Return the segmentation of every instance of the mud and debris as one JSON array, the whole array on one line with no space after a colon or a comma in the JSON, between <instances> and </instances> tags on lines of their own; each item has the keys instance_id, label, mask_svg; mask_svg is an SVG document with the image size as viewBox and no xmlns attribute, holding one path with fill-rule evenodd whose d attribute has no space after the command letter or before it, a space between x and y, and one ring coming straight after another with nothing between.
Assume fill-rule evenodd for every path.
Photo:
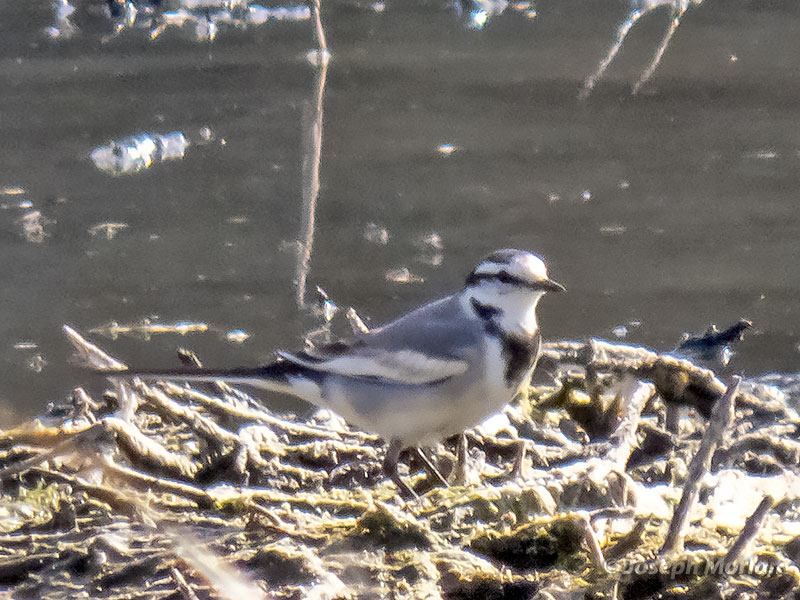
<instances>
[{"instance_id":1,"label":"mud and debris","mask_svg":"<svg viewBox=\"0 0 800 600\"><path fill-rule=\"evenodd\" d=\"M38 419L0 433L0 589L18 598L441 598L449 599L794 597L800 581L800 448L797 441L800 421L793 396L782 392L798 383L790 376L759 381L726 381L688 361L634 347L594 341L547 344L542 368L553 381L532 387L499 415L468 432L428 450L449 486L435 484L411 451L404 459L404 477L421 497L405 503L380 468L386 444L374 435L353 429L324 409L307 418L274 413L244 391L219 382L194 388L165 382L147 385L113 376L102 399L89 396L90 381ZM66 334L85 364L123 370L125 365L69 327ZM200 360L181 348L180 360ZM678 430L667 429L670 410Z\"/></svg>"}]
</instances>

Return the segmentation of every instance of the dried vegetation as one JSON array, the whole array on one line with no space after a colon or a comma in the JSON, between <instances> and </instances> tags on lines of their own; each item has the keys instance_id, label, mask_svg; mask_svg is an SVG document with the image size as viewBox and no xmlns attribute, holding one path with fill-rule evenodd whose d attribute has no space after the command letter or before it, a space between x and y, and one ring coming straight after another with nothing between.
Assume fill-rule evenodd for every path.
<instances>
[{"instance_id":1,"label":"dried vegetation","mask_svg":"<svg viewBox=\"0 0 800 600\"><path fill-rule=\"evenodd\" d=\"M541 367L554 375L554 384L531 388L528 395L460 439L450 440L432 450L435 464L451 483L447 488L433 485L413 455L408 455L409 478L421 498L404 504L380 469L383 441L350 428L335 415L320 410L309 419L274 414L239 390L221 382L198 388L117 380L98 402L78 388L68 402L33 422L0 433L0 586L16 598L429 598L465 599L562 598L757 598L795 597L800 578L800 498L798 416L791 397L773 386L735 380L727 387L711 372L690 363L637 348L593 340L582 344L549 344ZM85 361L96 368L125 367L69 329L68 336Z\"/></svg>"}]
</instances>

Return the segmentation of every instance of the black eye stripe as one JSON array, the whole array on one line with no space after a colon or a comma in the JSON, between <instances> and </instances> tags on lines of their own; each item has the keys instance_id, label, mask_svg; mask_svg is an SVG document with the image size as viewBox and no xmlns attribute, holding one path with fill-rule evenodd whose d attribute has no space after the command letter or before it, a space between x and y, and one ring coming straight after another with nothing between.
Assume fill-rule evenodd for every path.
<instances>
[{"instance_id":1,"label":"black eye stripe","mask_svg":"<svg viewBox=\"0 0 800 600\"><path fill-rule=\"evenodd\" d=\"M542 282L531 282L512 275L505 271L501 271L493 274L483 273L477 273L473 272L467 279L466 284L468 286L476 285L483 281L497 281L501 283L536 290L543 290Z\"/></svg>"},{"instance_id":2,"label":"black eye stripe","mask_svg":"<svg viewBox=\"0 0 800 600\"><path fill-rule=\"evenodd\" d=\"M502 283L507 283L512 284L523 281L510 275L507 271L501 270L497 276L498 280Z\"/></svg>"}]
</instances>

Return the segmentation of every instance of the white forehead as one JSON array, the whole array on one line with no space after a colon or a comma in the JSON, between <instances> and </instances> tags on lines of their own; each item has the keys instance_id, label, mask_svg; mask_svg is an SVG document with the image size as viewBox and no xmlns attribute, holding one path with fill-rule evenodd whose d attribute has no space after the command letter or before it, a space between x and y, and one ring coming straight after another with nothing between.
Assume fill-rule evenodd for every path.
<instances>
[{"instance_id":1,"label":"white forehead","mask_svg":"<svg viewBox=\"0 0 800 600\"><path fill-rule=\"evenodd\" d=\"M495 252L490 255L477 266L474 273L490 275L505 271L513 276L535 281L547 279L548 275L545 263L537 256L529 252L508 249Z\"/></svg>"}]
</instances>

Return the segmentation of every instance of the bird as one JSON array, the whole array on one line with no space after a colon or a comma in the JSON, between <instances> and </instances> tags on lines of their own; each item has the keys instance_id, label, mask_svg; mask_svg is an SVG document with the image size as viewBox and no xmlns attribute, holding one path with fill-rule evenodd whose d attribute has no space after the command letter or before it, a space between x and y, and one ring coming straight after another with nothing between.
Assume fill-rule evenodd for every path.
<instances>
[{"instance_id":1,"label":"bird","mask_svg":"<svg viewBox=\"0 0 800 600\"><path fill-rule=\"evenodd\" d=\"M685 333L675 350L679 354L687 355L698 360L708 362L719 361L723 366L727 366L733 354L732 346L743 340L745 331L753 327L752 321L743 318L725 330L720 331L716 325L711 325L704 334L696 335Z\"/></svg>"},{"instance_id":2,"label":"bird","mask_svg":"<svg viewBox=\"0 0 800 600\"><path fill-rule=\"evenodd\" d=\"M532 376L540 350L542 338L536 312L539 301L548 292L565 292L565 287L550 278L544 261L532 252L514 249L500 249L489 254L469 273L462 290L424 304L383 325L330 344L295 353L277 351L277 359L266 366L225 369L204 369L164 371L128 371L125 376L174 381L222 381L268 391L290 394L319 407L330 409L355 426L378 435L388 442L382 469L406 497L416 496L398 474L397 467L401 450L433 444L474 426L512 401Z\"/></svg>"}]
</instances>

